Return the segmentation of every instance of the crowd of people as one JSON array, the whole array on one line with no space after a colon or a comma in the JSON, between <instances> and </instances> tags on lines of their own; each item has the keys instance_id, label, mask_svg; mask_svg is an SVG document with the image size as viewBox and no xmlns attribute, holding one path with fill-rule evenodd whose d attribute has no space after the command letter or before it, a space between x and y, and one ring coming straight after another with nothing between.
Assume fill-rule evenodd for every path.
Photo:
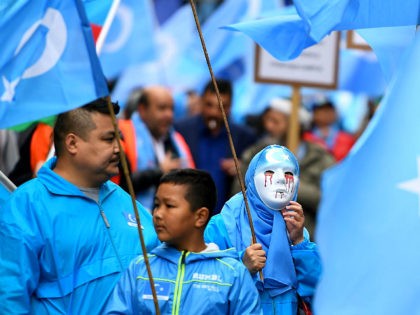
<instances>
[{"instance_id":1,"label":"crowd of people","mask_svg":"<svg viewBox=\"0 0 420 315\"><path fill-rule=\"evenodd\" d=\"M310 112L302 108L299 113L300 140L296 153L286 149L286 141L292 105L290 100L274 98L258 117L259 126L234 123L231 118L232 88L230 81L218 79L217 84L230 131L226 129L214 86L210 80L200 95L192 93L191 104L194 108L183 119L174 119L175 102L170 90L162 86L143 87L134 91L123 113L118 116L119 138L115 132L107 98L101 98L55 117L53 125L38 123L19 135L10 131L0 131L1 161L0 170L18 186L7 201L0 205L0 278L4 280L0 290L0 314L154 314L155 308L147 263L153 276L159 310L163 313L183 314L213 312L219 314L296 314L302 304L310 306L321 271L321 263L314 237L317 209L322 194L320 183L323 171L345 157L356 138L340 129L334 104L330 102L316 104ZM120 160L119 137L129 166L129 179L133 184L135 196L129 195ZM229 141L229 135L233 141L246 190L242 192L238 183L236 167ZM139 240L139 231L143 234L147 253L143 253ZM135 198L141 224L136 219L131 198ZM118 104L112 103L115 114L119 112Z\"/></svg>"}]
</instances>

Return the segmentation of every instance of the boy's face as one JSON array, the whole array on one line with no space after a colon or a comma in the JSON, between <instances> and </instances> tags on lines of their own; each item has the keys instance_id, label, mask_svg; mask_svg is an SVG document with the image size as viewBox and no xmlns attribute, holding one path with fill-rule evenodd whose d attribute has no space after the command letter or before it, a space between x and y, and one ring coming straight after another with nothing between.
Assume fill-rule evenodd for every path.
<instances>
[{"instance_id":1,"label":"boy's face","mask_svg":"<svg viewBox=\"0 0 420 315\"><path fill-rule=\"evenodd\" d=\"M158 187L155 198L155 204L153 212L153 219L154 227L160 241L170 244L179 250L184 250L189 248L190 242L195 239L191 236L196 229L196 213L191 211L189 202L185 198L187 191L187 187L184 185L176 185L172 183L163 183Z\"/></svg>"}]
</instances>

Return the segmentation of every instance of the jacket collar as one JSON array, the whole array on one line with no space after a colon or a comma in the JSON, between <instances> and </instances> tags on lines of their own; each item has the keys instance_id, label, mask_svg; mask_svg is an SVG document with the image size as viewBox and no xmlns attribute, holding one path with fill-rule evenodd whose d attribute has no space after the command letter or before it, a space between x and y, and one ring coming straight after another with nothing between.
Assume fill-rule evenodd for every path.
<instances>
[{"instance_id":1,"label":"jacket collar","mask_svg":"<svg viewBox=\"0 0 420 315\"><path fill-rule=\"evenodd\" d=\"M43 165L39 171L37 176L47 189L53 194L67 196L73 196L86 197L86 195L75 185L66 180L62 177L53 171L57 161L57 157L52 157ZM101 200L103 200L111 193L116 189L116 185L112 184L109 180L100 186L100 191L99 195Z\"/></svg>"}]
</instances>

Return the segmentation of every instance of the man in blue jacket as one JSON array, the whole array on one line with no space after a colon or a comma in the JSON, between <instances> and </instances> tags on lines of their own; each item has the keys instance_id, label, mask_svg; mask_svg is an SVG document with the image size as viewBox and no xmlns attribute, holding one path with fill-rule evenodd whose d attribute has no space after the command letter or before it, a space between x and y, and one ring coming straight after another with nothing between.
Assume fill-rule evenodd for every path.
<instances>
[{"instance_id":1,"label":"man in blue jacket","mask_svg":"<svg viewBox=\"0 0 420 315\"><path fill-rule=\"evenodd\" d=\"M132 259L141 253L130 195L108 179L118 173L119 149L106 99L99 99L80 108L59 115L54 130L54 141L56 156L49 160L40 170L37 177L19 187L4 206L0 214L0 278L2 282L0 289L0 314L102 314L104 306L121 274ZM153 229L151 217L141 205L137 204L140 214L146 244L148 249L155 247L159 242ZM118 112L118 105L114 104L114 110Z\"/></svg>"},{"instance_id":2,"label":"man in blue jacket","mask_svg":"<svg viewBox=\"0 0 420 315\"><path fill-rule=\"evenodd\" d=\"M154 226L160 240L164 243L148 254L161 314L221 314L261 314L258 294L248 270L237 259L237 253L232 249L221 252L215 244L206 244L202 235L216 201L216 188L211 176L205 171L189 169L171 171L162 177L156 193L153 215ZM143 257L134 260L116 287L106 309L106 314L156 314L147 271L143 262Z\"/></svg>"}]
</instances>

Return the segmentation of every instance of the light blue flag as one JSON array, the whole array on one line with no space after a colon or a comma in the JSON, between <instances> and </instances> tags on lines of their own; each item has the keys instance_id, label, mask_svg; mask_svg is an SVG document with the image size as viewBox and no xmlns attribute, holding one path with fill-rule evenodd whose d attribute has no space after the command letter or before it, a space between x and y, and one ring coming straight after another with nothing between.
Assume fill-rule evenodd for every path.
<instances>
[{"instance_id":1,"label":"light blue flag","mask_svg":"<svg viewBox=\"0 0 420 315\"><path fill-rule=\"evenodd\" d=\"M322 182L322 199L318 219L316 235L323 264L323 273L316 291L315 302L315 314L329 315L420 314L420 303L418 295L420 291L420 275L419 271L420 249L420 125L418 121L420 114L420 83L419 79L420 59L420 35L418 31L416 36L395 78L367 129L344 161L325 173Z\"/></svg>"},{"instance_id":2,"label":"light blue flag","mask_svg":"<svg viewBox=\"0 0 420 315\"><path fill-rule=\"evenodd\" d=\"M5 128L26 122L57 114L80 106L108 93L106 82L104 77L95 52L91 31L82 5L77 1L42 0L42 1L19 0L0 5L0 41L3 45L0 57L0 128Z\"/></svg>"},{"instance_id":3,"label":"light blue flag","mask_svg":"<svg viewBox=\"0 0 420 315\"><path fill-rule=\"evenodd\" d=\"M196 28L193 16L189 5L185 5L175 12L156 32L156 39L159 49L155 60L149 61L144 61L128 67L122 72L112 93L112 97L118 101L124 107L130 94L134 89L148 85L170 85L166 73L182 52L190 46L192 40L197 40Z\"/></svg>"},{"instance_id":4,"label":"light blue flag","mask_svg":"<svg viewBox=\"0 0 420 315\"><path fill-rule=\"evenodd\" d=\"M148 84L162 84L171 87L174 93L184 92L190 89L200 89L210 78L209 72L197 32L191 8L187 5L180 9L168 19L157 33L157 38L159 50L158 57L150 62L141 62L125 70L120 77L113 93L113 97L124 103L128 97L128 93L136 87ZM243 44L246 38L219 28L226 23L231 23L247 16L251 11L247 0L227 0L208 18L202 26L202 30L214 72L217 74L239 58L247 54Z\"/></svg>"},{"instance_id":5,"label":"light blue flag","mask_svg":"<svg viewBox=\"0 0 420 315\"><path fill-rule=\"evenodd\" d=\"M357 33L366 41L376 54L383 72L385 79L390 82L394 74L399 67L402 57L402 56L407 48L413 40L415 35L416 26L404 26L400 27L396 27L374 28L357 30Z\"/></svg>"},{"instance_id":6,"label":"light blue flag","mask_svg":"<svg viewBox=\"0 0 420 315\"><path fill-rule=\"evenodd\" d=\"M82 1L84 5L87 17L90 22L99 26L103 26L107 17L114 0L82 0Z\"/></svg>"},{"instance_id":7,"label":"light blue flag","mask_svg":"<svg viewBox=\"0 0 420 315\"><path fill-rule=\"evenodd\" d=\"M273 16L242 22L228 26L225 28L242 32L251 38L277 59L284 61L290 60L299 56L303 50L319 42L327 35L333 31L342 30L351 30L365 28L371 28L414 25L418 24L419 20L418 14L420 5L420 0L408 0L402 1L394 0L294 0L297 13L289 11L278 12Z\"/></svg>"},{"instance_id":8,"label":"light blue flag","mask_svg":"<svg viewBox=\"0 0 420 315\"><path fill-rule=\"evenodd\" d=\"M244 54L243 43L243 37L220 28L226 23L231 23L242 19L248 13L249 5L247 0L226 0L221 4L205 22L202 26L202 31L206 44L207 51L215 73L223 69ZM202 87L210 78L209 72L198 35L195 30L195 37L189 46L187 46L167 70L166 75L167 82L171 86L178 86L181 84L180 88L195 87Z\"/></svg>"},{"instance_id":9,"label":"light blue flag","mask_svg":"<svg viewBox=\"0 0 420 315\"><path fill-rule=\"evenodd\" d=\"M307 35L307 26L301 18L296 12L294 7L286 7L275 11L271 15L255 20L245 21L230 25L225 26L224 29L242 32L251 38L274 57L279 60L285 61L293 59L299 56L304 49L315 44L317 42Z\"/></svg>"},{"instance_id":10,"label":"light blue flag","mask_svg":"<svg viewBox=\"0 0 420 315\"><path fill-rule=\"evenodd\" d=\"M341 49L340 53L338 79L338 90L347 91L356 94L364 94L373 97L378 97L384 94L387 85L380 65L377 58L373 52L369 51L362 51L350 49Z\"/></svg>"},{"instance_id":11,"label":"light blue flag","mask_svg":"<svg viewBox=\"0 0 420 315\"><path fill-rule=\"evenodd\" d=\"M295 0L294 3L298 13L308 27L308 35L317 42L320 41L333 30L349 30L356 29L414 25L418 24L419 16L420 0L334 0Z\"/></svg>"},{"instance_id":12,"label":"light blue flag","mask_svg":"<svg viewBox=\"0 0 420 315\"><path fill-rule=\"evenodd\" d=\"M100 53L99 58L105 74L108 79L114 79L124 70L130 66L137 63L150 61L155 59L157 52L155 38L155 31L156 23L152 0L121 0L115 17L111 25L109 32L106 37L104 45Z\"/></svg>"}]
</instances>

